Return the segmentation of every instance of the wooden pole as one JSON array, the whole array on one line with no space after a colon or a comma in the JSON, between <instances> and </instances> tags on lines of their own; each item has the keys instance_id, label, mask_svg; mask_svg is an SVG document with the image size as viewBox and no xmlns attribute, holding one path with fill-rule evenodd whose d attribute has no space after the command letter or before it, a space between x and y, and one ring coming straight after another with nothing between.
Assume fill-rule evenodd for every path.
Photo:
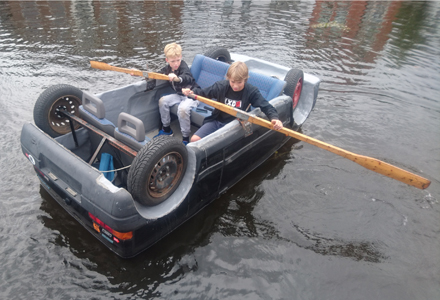
<instances>
[{"instance_id":1,"label":"wooden pole","mask_svg":"<svg viewBox=\"0 0 440 300\"><path fill-rule=\"evenodd\" d=\"M348 159L370 170L402 182L420 189L426 189L432 182L427 179L377 159L366 156L356 154L332 145L323 142L292 130L284 127L279 132L323 149ZM266 120L221 103L198 95L191 94L188 96L193 98L240 119L255 124L274 130L272 123Z\"/></svg>"}]
</instances>

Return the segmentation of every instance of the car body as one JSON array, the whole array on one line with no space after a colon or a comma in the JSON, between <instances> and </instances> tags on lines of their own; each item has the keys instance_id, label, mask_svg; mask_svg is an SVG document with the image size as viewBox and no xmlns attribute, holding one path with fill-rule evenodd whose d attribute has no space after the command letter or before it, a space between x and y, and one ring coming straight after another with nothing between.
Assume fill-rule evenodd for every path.
<instances>
[{"instance_id":1,"label":"car body","mask_svg":"<svg viewBox=\"0 0 440 300\"><path fill-rule=\"evenodd\" d=\"M22 151L32 164L41 184L64 209L93 235L115 253L126 258L134 256L147 249L216 199L265 161L290 138L281 133L251 124L242 125L238 120L233 121L214 133L196 142L180 147L181 141L176 137L154 138L160 128L160 118L158 108L158 100L162 95L173 92L168 82L158 80L155 89L146 91L149 81L142 80L133 84L95 95L77 90L73 91L71 86L59 86L42 94L53 104L34 108L35 125L29 122L23 126L21 137ZM273 63L239 54L230 54L230 61L242 61L246 63L251 73L250 81L263 91L259 83L269 81L279 89L269 102L275 107L284 126L297 129L304 123L316 103L320 80L311 74L303 74L296 106L292 96L284 94L287 88L283 80L290 69ZM165 199L153 205L134 200L132 183L143 170L138 158L141 153L145 156L143 164L154 164L150 167L163 172L157 161L149 162L147 156L155 146L161 159L173 151L167 150L168 144L181 154L177 160L185 160L184 166L174 158L165 166L180 168L179 182L174 182L172 190ZM204 79L205 69L222 69L215 80L224 78L227 63L210 51L210 57L197 55L191 67L191 72L198 73L196 80L204 85L211 84ZM63 121L64 131L54 134L49 129L55 125L53 121L45 128L39 125L42 121L35 118L44 118L65 105L59 105L60 98L71 104L74 97L71 113L77 117ZM97 123L78 112L80 104L82 110L87 97L101 100L106 114L98 116L115 128L106 133L107 127ZM212 109L201 102L191 115L195 131L210 114ZM113 167L119 170L111 174L116 177L111 179L100 169L103 159L103 152L113 157ZM128 131L118 130L127 125L120 117L122 111L128 120ZM250 112L264 118L264 114L257 108ZM132 126L132 122L138 122L141 129ZM137 163L138 173L131 172ZM156 178L155 185L162 179ZM205 67L200 61L208 63ZM178 125L174 131L178 134Z\"/></svg>"}]
</instances>

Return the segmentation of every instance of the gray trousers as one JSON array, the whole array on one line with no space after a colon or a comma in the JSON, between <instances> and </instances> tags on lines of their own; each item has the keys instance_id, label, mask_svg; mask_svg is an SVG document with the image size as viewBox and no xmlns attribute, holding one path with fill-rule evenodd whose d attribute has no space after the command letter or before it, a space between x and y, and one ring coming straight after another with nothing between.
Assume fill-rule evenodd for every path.
<instances>
[{"instance_id":1,"label":"gray trousers","mask_svg":"<svg viewBox=\"0 0 440 300\"><path fill-rule=\"evenodd\" d=\"M190 120L191 109L198 106L198 101L192 99L187 97L176 94L172 94L161 97L159 100L159 109L162 123L164 127L169 127L171 121L170 112L170 108L176 104L179 104L177 114L179 121L182 134L183 137L189 137L191 133L191 129Z\"/></svg>"}]
</instances>

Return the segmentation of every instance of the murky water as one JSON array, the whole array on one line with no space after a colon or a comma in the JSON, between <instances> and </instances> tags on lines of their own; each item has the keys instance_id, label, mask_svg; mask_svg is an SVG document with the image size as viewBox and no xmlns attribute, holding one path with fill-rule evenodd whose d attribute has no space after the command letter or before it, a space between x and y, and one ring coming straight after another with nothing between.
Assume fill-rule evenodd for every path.
<instances>
[{"instance_id":1,"label":"murky water","mask_svg":"<svg viewBox=\"0 0 440 300\"><path fill-rule=\"evenodd\" d=\"M440 21L439 2L314 2L254 1L116 2L86 1L63 2L41 1L0 1L0 8L0 218L0 299L128 299L148 298L183 299L440 299L440 293L440 159ZM183 46L185 60L190 63L195 55L213 46L225 46L231 51L268 60L317 75L322 81L316 108L303 127L303 133L353 152L375 157L428 178L433 182L427 190L419 190L369 171L345 159L302 142L290 143L226 194L148 251L131 260L123 260L111 253L80 226L41 188L30 164L21 153L19 140L22 124L32 121L32 108L39 94L52 84L69 83L83 90L97 93L139 80L128 75L91 69L88 60L104 61L119 66L156 69L164 63L163 46L174 40Z\"/></svg>"}]
</instances>

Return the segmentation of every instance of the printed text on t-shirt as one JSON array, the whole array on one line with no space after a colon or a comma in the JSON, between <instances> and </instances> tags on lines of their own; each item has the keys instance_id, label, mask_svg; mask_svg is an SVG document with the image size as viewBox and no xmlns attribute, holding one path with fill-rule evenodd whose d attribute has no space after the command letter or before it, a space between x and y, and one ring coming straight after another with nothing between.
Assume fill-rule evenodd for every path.
<instances>
[{"instance_id":1,"label":"printed text on t-shirt","mask_svg":"<svg viewBox=\"0 0 440 300\"><path fill-rule=\"evenodd\" d=\"M225 99L225 104L229 106L237 108L241 108L242 106L242 101L238 100L234 100L226 98Z\"/></svg>"}]
</instances>

